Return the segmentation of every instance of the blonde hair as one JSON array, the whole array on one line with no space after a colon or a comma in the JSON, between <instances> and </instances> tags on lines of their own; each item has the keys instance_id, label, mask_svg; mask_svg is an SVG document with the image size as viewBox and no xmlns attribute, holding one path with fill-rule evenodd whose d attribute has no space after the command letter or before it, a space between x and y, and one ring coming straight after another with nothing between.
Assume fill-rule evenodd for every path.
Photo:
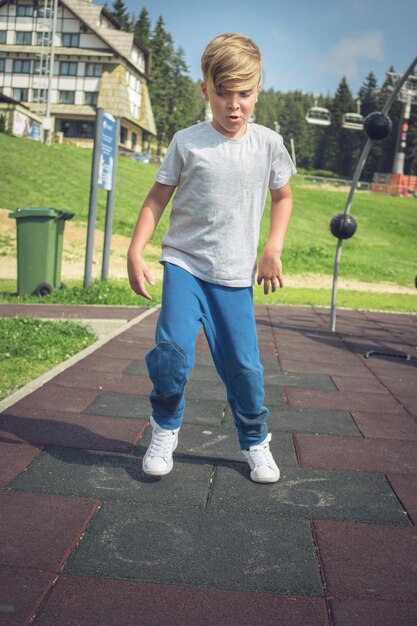
<instances>
[{"instance_id":1,"label":"blonde hair","mask_svg":"<svg viewBox=\"0 0 417 626\"><path fill-rule=\"evenodd\" d=\"M226 33L218 36L209 42L202 56L201 65L204 80L209 88L217 89L222 83L230 81L239 81L238 90L245 90L253 87L255 82L259 86L262 72L262 57L259 47L249 38L236 33Z\"/></svg>"}]
</instances>

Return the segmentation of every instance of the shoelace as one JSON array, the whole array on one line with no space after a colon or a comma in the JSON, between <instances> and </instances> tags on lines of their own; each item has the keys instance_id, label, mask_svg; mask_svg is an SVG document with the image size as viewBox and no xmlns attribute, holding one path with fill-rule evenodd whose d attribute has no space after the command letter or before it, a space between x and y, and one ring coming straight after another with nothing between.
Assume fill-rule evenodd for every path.
<instances>
[{"instance_id":1,"label":"shoelace","mask_svg":"<svg viewBox=\"0 0 417 626\"><path fill-rule=\"evenodd\" d=\"M175 432L168 430L154 429L152 438L151 443L151 448L148 455L165 458L166 454L170 452L172 447L175 440Z\"/></svg>"},{"instance_id":2,"label":"shoelace","mask_svg":"<svg viewBox=\"0 0 417 626\"><path fill-rule=\"evenodd\" d=\"M272 455L269 449L269 443L263 443L252 447L249 452L251 459L256 467L265 466L273 467L274 463Z\"/></svg>"}]
</instances>

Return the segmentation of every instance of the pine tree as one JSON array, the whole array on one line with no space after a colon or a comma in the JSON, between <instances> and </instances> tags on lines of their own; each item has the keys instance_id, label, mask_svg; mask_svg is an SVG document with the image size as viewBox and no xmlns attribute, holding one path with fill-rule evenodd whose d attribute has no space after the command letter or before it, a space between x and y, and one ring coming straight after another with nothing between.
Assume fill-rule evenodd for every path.
<instances>
[{"instance_id":1,"label":"pine tree","mask_svg":"<svg viewBox=\"0 0 417 626\"><path fill-rule=\"evenodd\" d=\"M139 16L135 23L133 28L135 37L142 42L145 46L149 48L151 40L151 25L150 18L148 10L144 7L141 11Z\"/></svg>"},{"instance_id":2,"label":"pine tree","mask_svg":"<svg viewBox=\"0 0 417 626\"><path fill-rule=\"evenodd\" d=\"M121 26L122 30L126 31L130 31L132 27L131 19L126 5L124 0L114 0L110 13L118 20Z\"/></svg>"},{"instance_id":3,"label":"pine tree","mask_svg":"<svg viewBox=\"0 0 417 626\"><path fill-rule=\"evenodd\" d=\"M332 104L330 108L332 123L328 128L326 135L325 160L325 168L335 172L341 176L347 178L351 178L354 170L353 156L353 152L355 145L354 131L352 131L342 128L343 114L355 111L355 105L352 94L345 77L343 77L338 87Z\"/></svg>"},{"instance_id":4,"label":"pine tree","mask_svg":"<svg viewBox=\"0 0 417 626\"><path fill-rule=\"evenodd\" d=\"M162 151L162 147L168 142L168 134L170 110L172 106L171 93L174 87L173 82L173 68L174 50L172 36L166 31L163 18L160 16L154 29L150 44L152 55L152 82L150 85L150 93L157 131L157 154L160 155Z\"/></svg>"}]
</instances>

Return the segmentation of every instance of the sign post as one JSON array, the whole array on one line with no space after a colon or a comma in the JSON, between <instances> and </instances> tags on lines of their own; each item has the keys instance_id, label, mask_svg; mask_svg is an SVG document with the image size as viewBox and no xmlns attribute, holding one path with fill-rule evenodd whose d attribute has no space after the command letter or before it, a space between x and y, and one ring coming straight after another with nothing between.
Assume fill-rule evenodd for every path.
<instances>
[{"instance_id":1,"label":"sign post","mask_svg":"<svg viewBox=\"0 0 417 626\"><path fill-rule=\"evenodd\" d=\"M94 239L96 220L98 188L103 188L108 192L106 212L105 238L103 256L102 279L107 279L110 247L114 198L115 177L117 158L117 150L120 127L120 120L116 120L113 116L106 112L101 108L97 108L93 151L88 220L84 278L84 289L90 288L92 283L92 269L94 250Z\"/></svg>"}]
</instances>

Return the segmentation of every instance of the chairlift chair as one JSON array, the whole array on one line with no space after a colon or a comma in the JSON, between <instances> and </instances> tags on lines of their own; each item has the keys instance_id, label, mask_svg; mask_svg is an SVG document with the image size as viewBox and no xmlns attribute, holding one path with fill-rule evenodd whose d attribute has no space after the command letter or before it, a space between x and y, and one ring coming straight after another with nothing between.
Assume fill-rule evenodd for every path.
<instances>
[{"instance_id":1,"label":"chairlift chair","mask_svg":"<svg viewBox=\"0 0 417 626\"><path fill-rule=\"evenodd\" d=\"M331 116L329 110L323 107L314 106L309 108L306 114L305 118L308 123L323 126L327 126L331 125Z\"/></svg>"},{"instance_id":2,"label":"chairlift chair","mask_svg":"<svg viewBox=\"0 0 417 626\"><path fill-rule=\"evenodd\" d=\"M357 113L349 112L344 114L342 120L342 127L347 129L356 130L363 130L364 120L363 116L360 113L360 107L361 103L360 100L357 103Z\"/></svg>"}]
</instances>

